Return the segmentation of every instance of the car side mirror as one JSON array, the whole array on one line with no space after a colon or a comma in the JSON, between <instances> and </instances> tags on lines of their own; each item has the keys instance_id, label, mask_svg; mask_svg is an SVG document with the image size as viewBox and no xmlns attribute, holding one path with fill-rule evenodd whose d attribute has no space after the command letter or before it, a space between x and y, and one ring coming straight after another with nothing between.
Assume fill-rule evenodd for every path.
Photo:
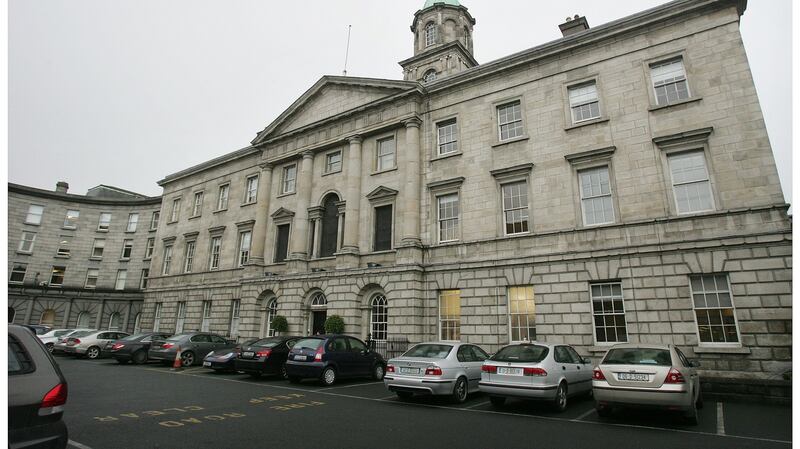
<instances>
[{"instance_id":1,"label":"car side mirror","mask_svg":"<svg viewBox=\"0 0 800 449\"><path fill-rule=\"evenodd\" d=\"M588 358L582 357L581 360L582 364L591 364L591 362Z\"/></svg>"}]
</instances>

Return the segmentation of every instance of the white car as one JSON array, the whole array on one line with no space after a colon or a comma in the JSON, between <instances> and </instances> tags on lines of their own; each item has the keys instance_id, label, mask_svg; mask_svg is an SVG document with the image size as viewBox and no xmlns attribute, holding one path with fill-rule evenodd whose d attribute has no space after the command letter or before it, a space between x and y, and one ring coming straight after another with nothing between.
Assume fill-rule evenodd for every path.
<instances>
[{"instance_id":1,"label":"white car","mask_svg":"<svg viewBox=\"0 0 800 449\"><path fill-rule=\"evenodd\" d=\"M37 335L40 341L44 344L48 351L52 353L55 343L58 341L59 337L63 337L75 331L75 329L53 329L42 335Z\"/></svg>"},{"instance_id":2,"label":"white car","mask_svg":"<svg viewBox=\"0 0 800 449\"><path fill-rule=\"evenodd\" d=\"M99 331L76 337L69 337L63 352L70 354L74 354L80 356L84 355L91 359L99 358L106 344L126 337L131 335L125 332L113 331Z\"/></svg>"}]
</instances>

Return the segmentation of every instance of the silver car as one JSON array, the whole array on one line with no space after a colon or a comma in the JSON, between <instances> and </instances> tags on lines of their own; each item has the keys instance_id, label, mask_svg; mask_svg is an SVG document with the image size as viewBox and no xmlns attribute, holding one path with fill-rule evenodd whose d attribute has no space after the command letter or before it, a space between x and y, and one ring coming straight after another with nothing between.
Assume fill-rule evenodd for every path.
<instances>
[{"instance_id":1,"label":"silver car","mask_svg":"<svg viewBox=\"0 0 800 449\"><path fill-rule=\"evenodd\" d=\"M570 346L566 345L533 342L506 346L484 363L479 387L481 391L486 393L493 405L503 405L507 397L550 401L558 412L566 409L568 396L591 393L592 371L590 361L582 357Z\"/></svg>"},{"instance_id":2,"label":"silver car","mask_svg":"<svg viewBox=\"0 0 800 449\"><path fill-rule=\"evenodd\" d=\"M44 344L48 351L52 353L54 348L55 343L59 340L60 337L63 337L75 331L75 329L53 329L42 335L37 335L40 341Z\"/></svg>"},{"instance_id":3,"label":"silver car","mask_svg":"<svg viewBox=\"0 0 800 449\"><path fill-rule=\"evenodd\" d=\"M472 344L453 342L428 342L415 345L401 356L388 361L384 378L384 384L389 390L394 392L402 399L410 398L413 394L450 395L455 402L465 402L468 394L477 391L483 363L489 356L482 348Z\"/></svg>"},{"instance_id":4,"label":"silver car","mask_svg":"<svg viewBox=\"0 0 800 449\"><path fill-rule=\"evenodd\" d=\"M696 369L700 363L688 360L678 348L672 345L646 344L620 344L612 347L593 371L593 389L598 415L609 416L614 406L651 407L682 411L690 424L697 424L697 409L702 407L702 399L699 376Z\"/></svg>"},{"instance_id":5,"label":"silver car","mask_svg":"<svg viewBox=\"0 0 800 449\"><path fill-rule=\"evenodd\" d=\"M68 339L71 337L81 337L92 333L98 331L95 329L76 329L60 337L55 341L51 352L55 354L64 353L66 348Z\"/></svg>"},{"instance_id":6,"label":"silver car","mask_svg":"<svg viewBox=\"0 0 800 449\"><path fill-rule=\"evenodd\" d=\"M74 354L80 356L84 355L90 359L95 359L100 357L102 350L107 344L126 337L130 334L125 332L113 331L97 331L78 336L73 336L68 338L64 351L66 354Z\"/></svg>"}]
</instances>

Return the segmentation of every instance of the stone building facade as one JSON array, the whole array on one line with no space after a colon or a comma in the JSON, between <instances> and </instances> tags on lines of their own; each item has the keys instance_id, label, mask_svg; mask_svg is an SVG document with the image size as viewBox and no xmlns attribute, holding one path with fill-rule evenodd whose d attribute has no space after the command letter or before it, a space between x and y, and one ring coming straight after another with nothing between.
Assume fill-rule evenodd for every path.
<instances>
[{"instance_id":1,"label":"stone building facade","mask_svg":"<svg viewBox=\"0 0 800 449\"><path fill-rule=\"evenodd\" d=\"M160 197L148 197L113 187L101 185L89 190L87 195L69 194L67 183L59 182L56 191L48 191L9 183L8 222L8 303L9 323L44 324L59 328L84 327L102 329L116 329L131 332L140 328L143 292L147 279L151 256L146 249L154 244L161 201Z\"/></svg>"},{"instance_id":2,"label":"stone building facade","mask_svg":"<svg viewBox=\"0 0 800 449\"><path fill-rule=\"evenodd\" d=\"M701 361L705 377L769 380L791 368L791 224L738 26L747 2L728 0L679 0L593 28L580 16L559 25L565 37L494 61L478 65L472 53L473 16L457 0L429 1L413 17L414 56L401 62L405 80L324 76L244 148L161 179L163 199L141 327L174 331L206 329L239 338L270 335L272 316L285 315L292 335L318 333L327 315L343 316L348 334L381 340L396 337L413 342L444 339L478 343L491 352L512 341L535 340L572 343L581 354L596 358L617 341L673 343Z\"/></svg>"}]
</instances>

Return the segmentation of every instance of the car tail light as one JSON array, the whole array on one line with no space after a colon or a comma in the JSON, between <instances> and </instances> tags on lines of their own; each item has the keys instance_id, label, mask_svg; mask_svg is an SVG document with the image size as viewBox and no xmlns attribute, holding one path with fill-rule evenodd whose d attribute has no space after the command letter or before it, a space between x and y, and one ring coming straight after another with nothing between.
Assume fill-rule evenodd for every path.
<instances>
[{"instance_id":1,"label":"car tail light","mask_svg":"<svg viewBox=\"0 0 800 449\"><path fill-rule=\"evenodd\" d=\"M76 345L81 343L81 340L76 338L76 339L71 340L66 344L69 345Z\"/></svg>"},{"instance_id":2,"label":"car tail light","mask_svg":"<svg viewBox=\"0 0 800 449\"><path fill-rule=\"evenodd\" d=\"M528 376L547 376L547 371L542 368L523 368L523 375Z\"/></svg>"},{"instance_id":3,"label":"car tail light","mask_svg":"<svg viewBox=\"0 0 800 449\"><path fill-rule=\"evenodd\" d=\"M685 383L684 376L676 368L672 368L665 379L664 383L671 384L678 384Z\"/></svg>"},{"instance_id":4,"label":"car tail light","mask_svg":"<svg viewBox=\"0 0 800 449\"><path fill-rule=\"evenodd\" d=\"M256 356L259 357L269 357L269 356L271 353L271 349L267 349L265 350L264 350L256 352Z\"/></svg>"},{"instance_id":5,"label":"car tail light","mask_svg":"<svg viewBox=\"0 0 800 449\"><path fill-rule=\"evenodd\" d=\"M386 372L390 373L394 373L395 371L395 367L393 365L389 364L386 367Z\"/></svg>"},{"instance_id":6,"label":"car tail light","mask_svg":"<svg viewBox=\"0 0 800 449\"><path fill-rule=\"evenodd\" d=\"M38 413L39 416L44 416L58 413L63 411L63 405L67 402L68 391L66 383L60 383L53 388L43 397Z\"/></svg>"},{"instance_id":7,"label":"car tail light","mask_svg":"<svg viewBox=\"0 0 800 449\"><path fill-rule=\"evenodd\" d=\"M596 380L606 380L606 379L603 373L599 368L600 367L597 367L593 369L593 379Z\"/></svg>"},{"instance_id":8,"label":"car tail light","mask_svg":"<svg viewBox=\"0 0 800 449\"><path fill-rule=\"evenodd\" d=\"M427 367L425 371L425 375L440 376L442 375L442 371L440 367L433 365Z\"/></svg>"},{"instance_id":9,"label":"car tail light","mask_svg":"<svg viewBox=\"0 0 800 449\"><path fill-rule=\"evenodd\" d=\"M174 346L174 344L170 343L165 343L163 344L162 345L162 349L168 349Z\"/></svg>"},{"instance_id":10,"label":"car tail light","mask_svg":"<svg viewBox=\"0 0 800 449\"><path fill-rule=\"evenodd\" d=\"M314 361L318 361L316 362L322 361L322 357L324 352L324 349L322 345L321 346L317 348L314 358Z\"/></svg>"},{"instance_id":11,"label":"car tail light","mask_svg":"<svg viewBox=\"0 0 800 449\"><path fill-rule=\"evenodd\" d=\"M113 344L111 348L113 350L117 350L125 346L126 345L122 344L116 343L118 344Z\"/></svg>"},{"instance_id":12,"label":"car tail light","mask_svg":"<svg viewBox=\"0 0 800 449\"><path fill-rule=\"evenodd\" d=\"M483 372L492 373L496 373L497 371L497 366L489 365L482 365L481 370Z\"/></svg>"}]
</instances>

